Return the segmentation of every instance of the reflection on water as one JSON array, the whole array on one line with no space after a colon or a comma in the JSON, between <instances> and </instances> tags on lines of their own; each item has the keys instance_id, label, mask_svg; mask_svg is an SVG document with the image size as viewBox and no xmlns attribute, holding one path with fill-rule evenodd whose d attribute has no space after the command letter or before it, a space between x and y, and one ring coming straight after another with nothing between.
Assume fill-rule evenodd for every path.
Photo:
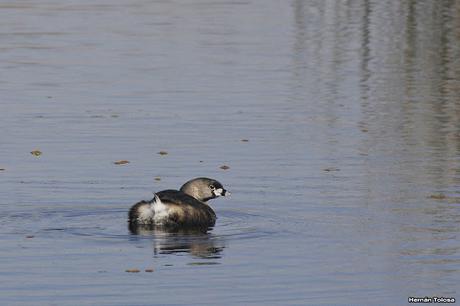
<instances>
[{"instance_id":1,"label":"reflection on water","mask_svg":"<svg viewBox=\"0 0 460 306\"><path fill-rule=\"evenodd\" d=\"M460 67L459 54L460 16L459 3L455 1L385 1L339 2L298 0L293 2L292 80L289 98L289 110L296 110L297 115L288 114L286 120L298 118L291 130L296 135L295 140L304 139L310 143L321 143L321 153L326 154L329 162L322 167L341 169L336 173L338 184L329 184L327 195L337 194L338 206L359 207L356 212L360 217L349 234L367 241L367 247L359 249L362 253L381 257L380 264L367 259L368 269L396 275L403 280L399 287L386 284L393 293L402 297L410 292L422 295L428 292L458 293L451 282L458 270L460 249L458 241L460 216L459 206L460 182ZM304 120L309 120L303 133L298 133ZM369 238L354 235L362 230ZM312 148L305 148L305 152L311 152Z\"/></svg>"},{"instance_id":2,"label":"reflection on water","mask_svg":"<svg viewBox=\"0 0 460 306\"><path fill-rule=\"evenodd\" d=\"M132 234L142 236L151 237L153 242L154 255L189 253L196 257L210 259L217 259L221 257L221 254L225 246L223 238L215 236L208 232L208 230L196 229L170 229L144 225L130 224L129 229Z\"/></svg>"}]
</instances>

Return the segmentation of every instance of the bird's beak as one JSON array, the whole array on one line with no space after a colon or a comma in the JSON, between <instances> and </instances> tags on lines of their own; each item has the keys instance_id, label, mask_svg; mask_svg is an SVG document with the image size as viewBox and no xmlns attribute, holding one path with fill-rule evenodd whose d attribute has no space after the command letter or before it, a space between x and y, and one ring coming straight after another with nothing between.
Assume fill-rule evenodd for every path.
<instances>
[{"instance_id":1,"label":"bird's beak","mask_svg":"<svg viewBox=\"0 0 460 306\"><path fill-rule=\"evenodd\" d=\"M215 197L224 196L229 196L230 194L231 193L226 190L222 188L218 188L218 189L213 190L213 195L214 193Z\"/></svg>"}]
</instances>

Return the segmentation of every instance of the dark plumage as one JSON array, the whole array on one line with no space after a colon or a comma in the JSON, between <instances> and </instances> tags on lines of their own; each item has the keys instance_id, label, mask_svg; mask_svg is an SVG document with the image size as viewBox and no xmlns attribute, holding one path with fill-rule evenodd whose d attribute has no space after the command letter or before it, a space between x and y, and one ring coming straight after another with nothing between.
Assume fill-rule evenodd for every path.
<instances>
[{"instance_id":1,"label":"dark plumage","mask_svg":"<svg viewBox=\"0 0 460 306\"><path fill-rule=\"evenodd\" d=\"M171 211L169 219L174 223L182 226L191 225L210 226L214 226L216 219L216 215L210 206L181 191L173 190L165 190L157 193L162 203L169 207Z\"/></svg>"},{"instance_id":2,"label":"dark plumage","mask_svg":"<svg viewBox=\"0 0 460 306\"><path fill-rule=\"evenodd\" d=\"M151 201L141 201L131 207L129 214L129 218L130 226L134 224L157 226L178 227L209 227L214 226L216 219L216 215L210 206L206 204L206 201L221 196L225 196L229 194L223 187L221 183L215 180L207 178L196 178L185 183L180 190L164 190L156 193L154 197Z\"/></svg>"}]
</instances>

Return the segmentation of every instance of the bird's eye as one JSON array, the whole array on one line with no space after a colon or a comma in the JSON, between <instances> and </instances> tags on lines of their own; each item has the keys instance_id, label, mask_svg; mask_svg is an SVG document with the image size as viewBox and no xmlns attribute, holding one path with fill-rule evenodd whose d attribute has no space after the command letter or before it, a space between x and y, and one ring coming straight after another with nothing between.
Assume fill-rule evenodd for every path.
<instances>
[{"instance_id":1,"label":"bird's eye","mask_svg":"<svg viewBox=\"0 0 460 306\"><path fill-rule=\"evenodd\" d=\"M215 190L215 189L214 185L209 185L209 187L211 190Z\"/></svg>"}]
</instances>

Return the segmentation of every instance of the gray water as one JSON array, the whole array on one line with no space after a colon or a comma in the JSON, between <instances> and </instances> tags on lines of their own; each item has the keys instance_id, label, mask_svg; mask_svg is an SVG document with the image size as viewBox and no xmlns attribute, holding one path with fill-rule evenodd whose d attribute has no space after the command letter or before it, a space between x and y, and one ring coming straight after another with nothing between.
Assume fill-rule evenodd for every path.
<instances>
[{"instance_id":1,"label":"gray water","mask_svg":"<svg viewBox=\"0 0 460 306\"><path fill-rule=\"evenodd\" d=\"M405 305L409 296L445 296L460 299L460 1L195 1L47 0L19 1L7 0L0 3L0 251L0 301L2 305L366 305ZM206 234L151 232L130 233L126 221L128 208L139 200L151 198L154 191L178 187L197 175L219 179L233 196L211 202L218 216L217 225ZM39 157L29 154L33 149L43 152ZM130 164L114 165L117 160L128 160ZM139 269L140 273L127 273L126 269Z\"/></svg>"}]
</instances>

